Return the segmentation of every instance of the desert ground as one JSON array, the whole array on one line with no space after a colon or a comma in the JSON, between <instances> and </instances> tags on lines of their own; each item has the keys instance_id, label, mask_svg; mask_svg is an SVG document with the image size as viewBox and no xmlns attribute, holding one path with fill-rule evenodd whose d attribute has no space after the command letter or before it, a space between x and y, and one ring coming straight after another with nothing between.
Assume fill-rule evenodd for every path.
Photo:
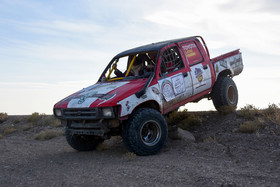
<instances>
[{"instance_id":1,"label":"desert ground","mask_svg":"<svg viewBox=\"0 0 280 187\"><path fill-rule=\"evenodd\" d=\"M199 120L199 124L188 127L188 131L179 128L171 131L166 145L158 154L151 156L139 156L127 151L120 137L113 137L102 144L95 151L85 152L77 152L68 145L63 134L63 126L46 123L48 116L40 115L35 124L29 116L9 116L0 122L0 186L131 186L260 186L280 186L280 126L277 115L271 117L267 114L256 112L240 115L240 111L227 114L220 114L216 112L197 112L193 113ZM53 136L45 137L43 132L53 133ZM244 128L246 125L251 128ZM44 124L41 119L45 119Z\"/></svg>"}]
</instances>

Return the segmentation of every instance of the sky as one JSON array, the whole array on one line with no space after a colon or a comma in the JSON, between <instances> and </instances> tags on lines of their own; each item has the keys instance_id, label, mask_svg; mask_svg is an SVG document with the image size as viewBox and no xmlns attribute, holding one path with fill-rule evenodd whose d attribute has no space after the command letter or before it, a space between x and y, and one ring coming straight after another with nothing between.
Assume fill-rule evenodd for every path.
<instances>
[{"instance_id":1,"label":"sky","mask_svg":"<svg viewBox=\"0 0 280 187\"><path fill-rule=\"evenodd\" d=\"M233 78L237 86L239 94L238 108L241 108L250 103L259 108L264 108L273 103L280 104L280 0L274 0L183 0L116 0L112 1L106 0L99 1L93 0L56 0L0 0L0 112L5 112L11 115L24 115L36 112L50 114L55 103L69 95L96 82L103 70L111 59L117 54L125 50L150 43L166 40L197 35L203 36L207 44L212 58L235 49L240 49L243 57L244 69L241 74ZM197 103L186 104L185 108L191 111L204 110L214 110L212 102L205 99Z\"/></svg>"}]
</instances>

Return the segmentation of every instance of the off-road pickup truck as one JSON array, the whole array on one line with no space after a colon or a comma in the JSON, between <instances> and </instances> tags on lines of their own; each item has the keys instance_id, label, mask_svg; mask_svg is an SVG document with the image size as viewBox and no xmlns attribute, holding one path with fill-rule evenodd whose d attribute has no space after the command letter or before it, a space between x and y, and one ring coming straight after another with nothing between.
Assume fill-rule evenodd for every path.
<instances>
[{"instance_id":1,"label":"off-road pickup truck","mask_svg":"<svg viewBox=\"0 0 280 187\"><path fill-rule=\"evenodd\" d=\"M226 106L236 107L238 100L238 93L237 88L232 78L242 72L243 68L242 58L239 49L211 59L206 45L202 36L195 36L186 38L165 41L142 46L122 52L115 56L110 62L101 75L97 83L81 90L71 95L55 104L53 109L55 117L61 120L65 127L66 139L70 146L79 151L85 151L94 150L98 144L113 136L121 135L124 143L128 149L138 155L150 155L158 153L165 144L168 134L168 128L164 116L189 102L197 102L201 99L205 98L212 99L215 108L219 111L221 107Z\"/></svg>"}]
</instances>

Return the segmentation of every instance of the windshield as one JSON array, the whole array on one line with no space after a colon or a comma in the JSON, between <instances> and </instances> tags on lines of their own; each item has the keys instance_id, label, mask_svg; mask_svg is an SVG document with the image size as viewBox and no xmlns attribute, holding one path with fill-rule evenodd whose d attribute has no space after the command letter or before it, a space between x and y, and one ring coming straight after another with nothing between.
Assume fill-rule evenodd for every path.
<instances>
[{"instance_id":1,"label":"windshield","mask_svg":"<svg viewBox=\"0 0 280 187\"><path fill-rule=\"evenodd\" d=\"M108 81L123 80L123 79L127 80L141 78L147 77L154 71L157 54L156 52L150 52L146 53L142 53L125 56L118 58L114 59L114 61L109 65L105 71L102 76L102 80L100 81Z\"/></svg>"}]
</instances>

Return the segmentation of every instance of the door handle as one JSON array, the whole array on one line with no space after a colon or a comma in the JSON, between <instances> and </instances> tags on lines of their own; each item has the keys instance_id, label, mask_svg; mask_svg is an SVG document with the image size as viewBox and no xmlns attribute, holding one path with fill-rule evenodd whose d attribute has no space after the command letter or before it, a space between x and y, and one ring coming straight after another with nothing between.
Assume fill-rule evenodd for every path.
<instances>
[{"instance_id":1,"label":"door handle","mask_svg":"<svg viewBox=\"0 0 280 187\"><path fill-rule=\"evenodd\" d=\"M209 67L206 65L204 65L203 68L205 70Z\"/></svg>"}]
</instances>

